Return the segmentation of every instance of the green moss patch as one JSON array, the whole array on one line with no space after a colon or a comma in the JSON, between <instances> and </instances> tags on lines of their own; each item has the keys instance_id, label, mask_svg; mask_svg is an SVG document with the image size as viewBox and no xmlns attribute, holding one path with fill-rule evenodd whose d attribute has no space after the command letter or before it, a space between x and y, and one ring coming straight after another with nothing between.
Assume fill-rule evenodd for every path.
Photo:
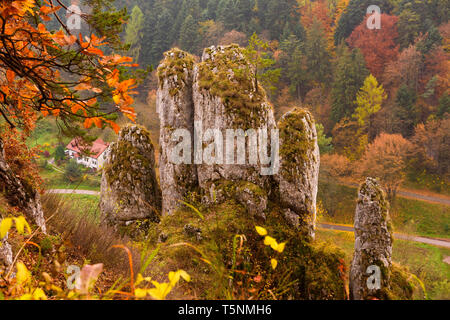
<instances>
[{"instance_id":1,"label":"green moss patch","mask_svg":"<svg viewBox=\"0 0 450 320\"><path fill-rule=\"evenodd\" d=\"M228 200L221 204L211 207L203 213L204 220L193 210L186 207L173 215L164 217L159 225L154 224L150 232L151 236L150 241L154 246L163 239L162 249L155 262L153 277L162 276L167 270L184 269L192 276L193 282L184 288L199 299L226 299L242 297L258 299L274 299L269 290L280 299L342 299L346 298L344 253L336 247L328 243L311 242L289 226L277 208L273 208L265 221L251 218L243 207L233 200ZM267 229L268 233L280 243L287 242L284 252L279 254L263 243L264 238L257 234L254 226L261 226ZM201 232L201 237L186 232L186 226ZM270 262L271 258L278 259L277 270L272 269Z\"/></svg>"},{"instance_id":2,"label":"green moss patch","mask_svg":"<svg viewBox=\"0 0 450 320\"><path fill-rule=\"evenodd\" d=\"M302 167L302 163L313 160L315 159L309 159L315 147L314 142L308 136L304 121L305 119L311 128L314 124L309 120L308 111L300 108L296 108L287 114L280 120L278 125L280 132L280 138L282 142L280 149L280 154L283 160L283 164L281 168L281 175L290 182L295 182L298 178L299 174L298 169Z\"/></svg>"},{"instance_id":3,"label":"green moss patch","mask_svg":"<svg viewBox=\"0 0 450 320\"><path fill-rule=\"evenodd\" d=\"M205 49L210 58L199 64L199 85L201 89L207 90L214 96L220 97L226 108L226 113L233 117L235 127L244 129L251 128L260 127L265 124L266 112L264 105L266 101L266 94L264 90L260 85L256 85L254 69L243 53L243 49L236 45L229 45L231 46L220 47L214 50L210 49Z\"/></svg>"},{"instance_id":4,"label":"green moss patch","mask_svg":"<svg viewBox=\"0 0 450 320\"><path fill-rule=\"evenodd\" d=\"M194 62L195 64L194 58L192 55L177 48L174 48L164 54L164 58L158 68L157 73L160 83L161 88L165 78L174 78L176 82L176 86L169 89L170 96L175 96L179 91L182 88L186 85L188 81L187 77L189 72L193 70Z\"/></svg>"}]
</instances>

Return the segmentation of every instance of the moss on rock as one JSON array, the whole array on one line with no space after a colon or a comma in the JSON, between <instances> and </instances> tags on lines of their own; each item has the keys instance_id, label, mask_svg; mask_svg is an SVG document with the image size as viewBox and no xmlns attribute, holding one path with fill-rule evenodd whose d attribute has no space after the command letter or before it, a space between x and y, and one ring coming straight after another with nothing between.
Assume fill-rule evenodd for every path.
<instances>
[{"instance_id":1,"label":"moss on rock","mask_svg":"<svg viewBox=\"0 0 450 320\"><path fill-rule=\"evenodd\" d=\"M164 84L164 81L168 79L174 79L174 83L172 87L169 91L171 96L175 96L180 90L188 84L188 75L193 69L195 61L193 56L188 53L176 48L171 49L171 50L164 53L164 58L158 68L157 73L159 80L161 88Z\"/></svg>"},{"instance_id":2,"label":"moss on rock","mask_svg":"<svg viewBox=\"0 0 450 320\"><path fill-rule=\"evenodd\" d=\"M161 191L156 178L155 165L154 149L149 133L144 127L136 125L126 125L120 132L118 141L110 146L109 154L109 158L103 170L101 197L101 202L100 206L104 220L110 224L115 225L128 226L137 220L144 220L149 219L154 221L158 221L161 208Z\"/></svg>"},{"instance_id":3,"label":"moss on rock","mask_svg":"<svg viewBox=\"0 0 450 320\"><path fill-rule=\"evenodd\" d=\"M190 290L197 293L197 297L203 299L224 299L236 297L241 294L251 295L247 290L254 289L259 299L273 299L269 290L281 299L346 299L344 252L329 243L309 242L296 230L292 229L276 207L271 208L266 219L249 219L245 207L235 200L229 199L224 202L208 208L202 219L193 209L185 208L173 215L164 217L159 225L154 225L152 242L155 246L159 241L159 235L164 234L164 247L156 262L156 269L184 268L192 277L193 281L189 286ZM255 229L256 225L265 227L269 234L280 242L287 242L285 250L280 254L263 244L264 238L258 235ZM186 226L201 233L201 239L185 232ZM270 264L271 257L278 259L278 268L274 271ZM262 279L258 283L254 281L255 277ZM188 242L194 246L181 245ZM234 280L230 282L230 275Z\"/></svg>"},{"instance_id":4,"label":"moss on rock","mask_svg":"<svg viewBox=\"0 0 450 320\"><path fill-rule=\"evenodd\" d=\"M262 120L266 118L267 106L267 100L265 90L260 86L256 85L254 68L244 56L243 49L236 45L213 47L204 50L203 61L198 64L199 73L198 80L200 89L207 91L214 96L220 97L226 108L226 113L232 117L235 127L244 129L261 127L266 124Z\"/></svg>"}]
</instances>

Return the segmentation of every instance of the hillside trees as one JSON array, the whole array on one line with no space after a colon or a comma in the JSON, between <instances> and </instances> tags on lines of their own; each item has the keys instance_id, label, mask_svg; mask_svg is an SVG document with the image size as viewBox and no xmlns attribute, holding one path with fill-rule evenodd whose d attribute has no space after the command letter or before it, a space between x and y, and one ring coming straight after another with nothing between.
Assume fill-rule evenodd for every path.
<instances>
[{"instance_id":1,"label":"hillside trees","mask_svg":"<svg viewBox=\"0 0 450 320\"><path fill-rule=\"evenodd\" d=\"M305 52L307 71L310 79L313 83L313 87L320 84L327 85L331 79L332 72L331 63L331 57L328 51L328 44L323 26L320 22L314 19L313 23L307 32L307 36L305 44Z\"/></svg>"},{"instance_id":2,"label":"hillside trees","mask_svg":"<svg viewBox=\"0 0 450 320\"><path fill-rule=\"evenodd\" d=\"M360 127L369 135L369 139L377 134L373 130L373 117L381 108L383 102L387 97L382 86L383 85L379 85L376 79L373 75L369 75L365 80L363 86L357 95L356 100L356 104L357 106L353 115L353 116L357 121Z\"/></svg>"},{"instance_id":3,"label":"hillside trees","mask_svg":"<svg viewBox=\"0 0 450 320\"><path fill-rule=\"evenodd\" d=\"M398 54L398 46L396 43L396 39L398 35L396 24L399 19L395 16L381 14L381 29L371 30L367 28L367 18L359 25L354 30L347 41L351 47L359 48L364 56L367 67L374 76L378 79L382 77L386 65L397 58Z\"/></svg>"},{"instance_id":4,"label":"hillside trees","mask_svg":"<svg viewBox=\"0 0 450 320\"><path fill-rule=\"evenodd\" d=\"M130 47L128 52L130 56L134 58L134 61L139 61L140 54L142 47L142 32L144 20L144 16L139 6L134 6L132 11L131 16L126 28L125 35L125 41Z\"/></svg>"},{"instance_id":5,"label":"hillside trees","mask_svg":"<svg viewBox=\"0 0 450 320\"><path fill-rule=\"evenodd\" d=\"M369 73L365 66L364 58L359 49L350 50L345 45L341 45L337 51L337 60L335 65L334 78L332 85L331 95L332 103L332 110L331 117L335 124L345 117L349 117L353 114L356 107L354 102L358 91L362 86L365 79Z\"/></svg>"},{"instance_id":6,"label":"hillside trees","mask_svg":"<svg viewBox=\"0 0 450 320\"><path fill-rule=\"evenodd\" d=\"M367 8L371 5L376 5L380 7L382 13L390 13L393 8L391 1L387 0L350 0L348 5L340 17L334 36L336 46L338 44L343 40L348 38L356 27L356 26L360 25L366 16Z\"/></svg>"},{"instance_id":7,"label":"hillside trees","mask_svg":"<svg viewBox=\"0 0 450 320\"><path fill-rule=\"evenodd\" d=\"M198 31L199 27L192 16L188 15L182 25L180 34L179 43L181 49L186 51L195 53L197 49L198 43L198 35L199 35Z\"/></svg>"},{"instance_id":8,"label":"hillside trees","mask_svg":"<svg viewBox=\"0 0 450 320\"><path fill-rule=\"evenodd\" d=\"M383 133L377 137L373 143L369 145L360 163L359 172L362 177L370 176L379 179L385 189L389 199L393 201L395 198L399 187L403 182L406 175L406 170L408 163L408 158L411 154L413 146L411 143L400 135L391 135Z\"/></svg>"}]
</instances>

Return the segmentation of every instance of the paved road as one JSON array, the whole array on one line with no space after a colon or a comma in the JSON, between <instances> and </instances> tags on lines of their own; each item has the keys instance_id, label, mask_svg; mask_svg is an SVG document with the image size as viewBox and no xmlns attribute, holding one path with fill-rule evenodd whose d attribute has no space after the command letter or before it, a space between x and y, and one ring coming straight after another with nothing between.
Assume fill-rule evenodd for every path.
<instances>
[{"instance_id":1,"label":"paved road","mask_svg":"<svg viewBox=\"0 0 450 320\"><path fill-rule=\"evenodd\" d=\"M47 193L50 194L69 194L86 195L99 196L100 194L100 192L87 190L78 190L60 189L55 189L51 190L48 190Z\"/></svg>"},{"instance_id":2,"label":"paved road","mask_svg":"<svg viewBox=\"0 0 450 320\"><path fill-rule=\"evenodd\" d=\"M396 194L402 197L415 199L417 200L421 200L433 202L446 205L450 205L450 199L444 196L441 197L431 196L424 195L408 191L404 191L400 190ZM358 188L359 186L358 184L354 183L339 183L350 187L354 187Z\"/></svg>"},{"instance_id":3,"label":"paved road","mask_svg":"<svg viewBox=\"0 0 450 320\"><path fill-rule=\"evenodd\" d=\"M429 238L395 233L394 238L402 240L412 241L415 242L429 244L431 245L443 247L450 248L450 241ZM354 227L336 225L330 224L320 224L319 227L320 228L331 230L354 232Z\"/></svg>"}]
</instances>

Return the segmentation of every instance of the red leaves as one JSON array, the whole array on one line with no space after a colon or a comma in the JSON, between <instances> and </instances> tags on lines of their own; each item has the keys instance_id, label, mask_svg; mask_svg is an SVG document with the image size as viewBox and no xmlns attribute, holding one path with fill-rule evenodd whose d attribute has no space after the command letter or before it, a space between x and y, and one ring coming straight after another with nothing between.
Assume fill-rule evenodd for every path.
<instances>
[{"instance_id":1,"label":"red leaves","mask_svg":"<svg viewBox=\"0 0 450 320\"><path fill-rule=\"evenodd\" d=\"M398 36L397 29L397 25L398 17L385 14L381 14L381 29L371 30L367 28L367 20L369 16L357 27L355 29L347 40L350 46L359 48L364 55L367 67L370 71L377 79L381 79L385 68L388 63L396 59L399 53L399 47L395 41Z\"/></svg>"}]
</instances>

